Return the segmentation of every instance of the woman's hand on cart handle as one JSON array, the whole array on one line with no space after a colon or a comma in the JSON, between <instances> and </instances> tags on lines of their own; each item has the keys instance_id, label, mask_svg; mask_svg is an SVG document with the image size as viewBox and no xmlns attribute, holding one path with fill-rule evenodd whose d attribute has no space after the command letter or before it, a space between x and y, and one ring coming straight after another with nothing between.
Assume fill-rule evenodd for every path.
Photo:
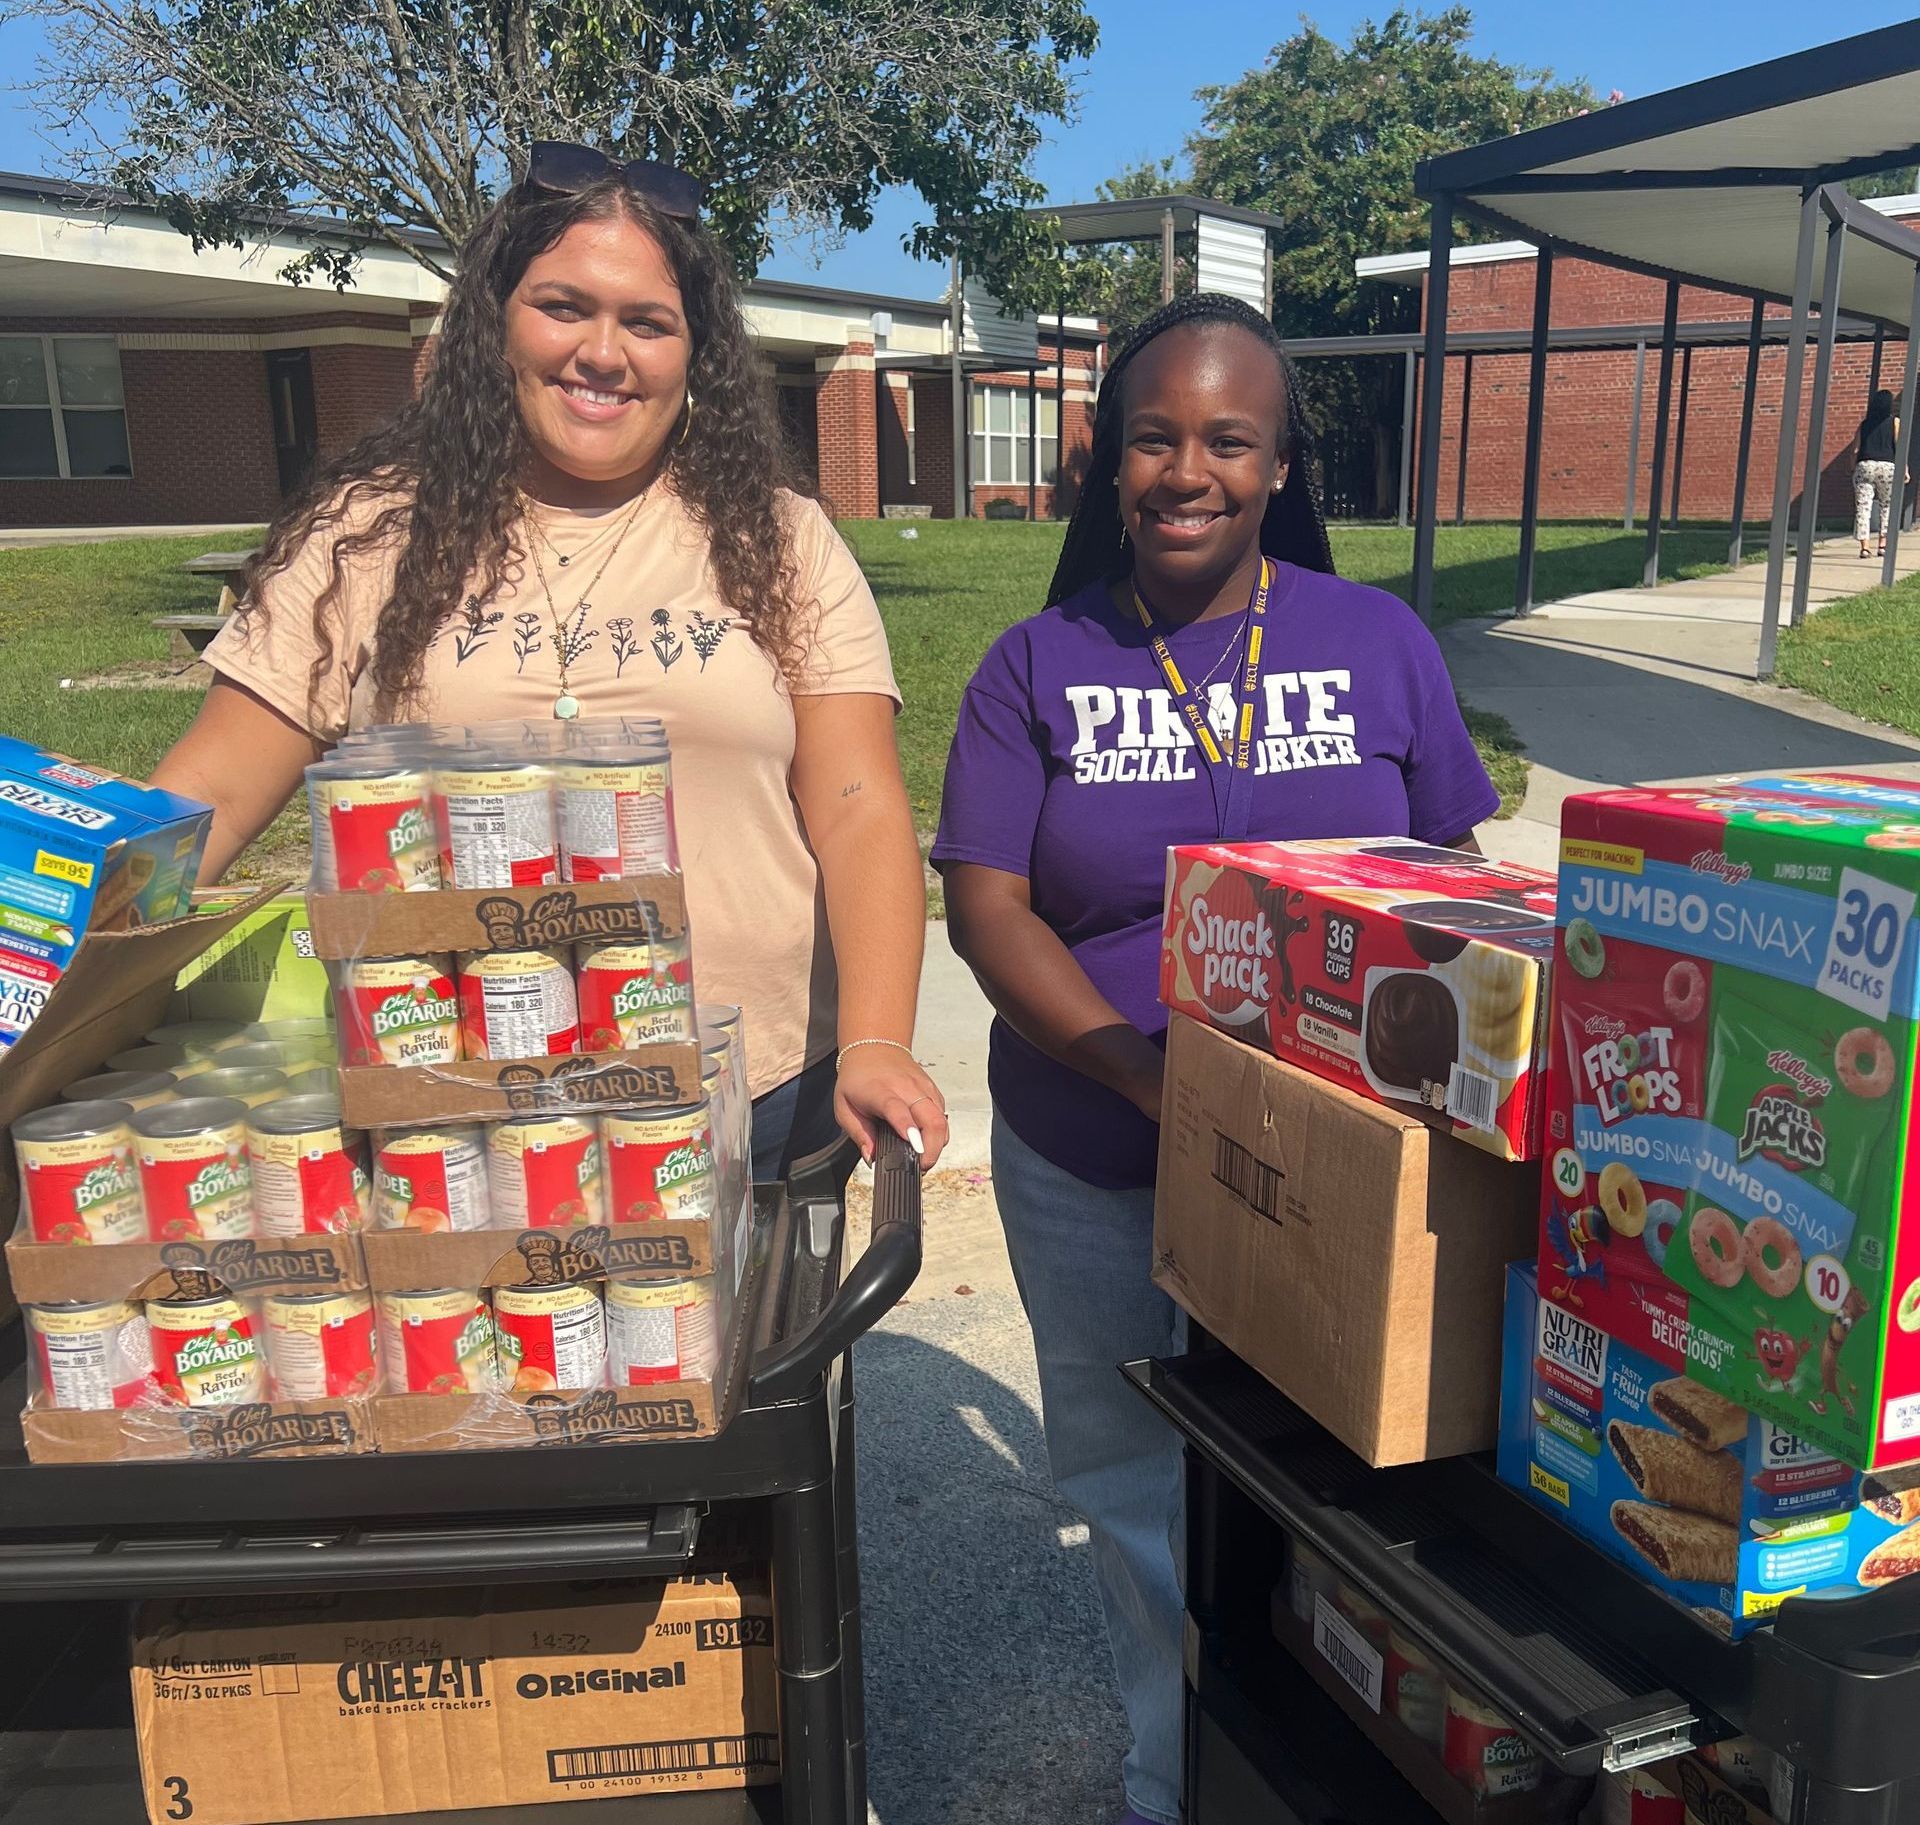
<instances>
[{"instance_id":1,"label":"woman's hand on cart handle","mask_svg":"<svg viewBox=\"0 0 1920 1825\"><path fill-rule=\"evenodd\" d=\"M913 1147L922 1171L931 1170L951 1138L943 1096L907 1046L895 1041L851 1041L840 1049L834 1112L841 1126L860 1148L864 1161L873 1162L877 1123L889 1127Z\"/></svg>"}]
</instances>

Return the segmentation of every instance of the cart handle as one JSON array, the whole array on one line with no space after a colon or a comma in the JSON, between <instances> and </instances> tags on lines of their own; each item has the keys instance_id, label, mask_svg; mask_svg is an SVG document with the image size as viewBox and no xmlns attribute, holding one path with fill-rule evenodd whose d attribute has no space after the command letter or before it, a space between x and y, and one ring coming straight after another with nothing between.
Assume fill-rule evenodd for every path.
<instances>
[{"instance_id":1,"label":"cart handle","mask_svg":"<svg viewBox=\"0 0 1920 1825\"><path fill-rule=\"evenodd\" d=\"M827 1305L809 1325L753 1366L748 1393L751 1404L760 1405L803 1397L811 1383L895 1305L917 1278L922 1258L922 1193L919 1166L907 1142L883 1128L875 1152L871 1236L866 1250L844 1277ZM815 1200L809 1199L796 1212L796 1224L804 1235ZM844 1201L837 1206L822 1201L825 1216L844 1215Z\"/></svg>"}]
</instances>

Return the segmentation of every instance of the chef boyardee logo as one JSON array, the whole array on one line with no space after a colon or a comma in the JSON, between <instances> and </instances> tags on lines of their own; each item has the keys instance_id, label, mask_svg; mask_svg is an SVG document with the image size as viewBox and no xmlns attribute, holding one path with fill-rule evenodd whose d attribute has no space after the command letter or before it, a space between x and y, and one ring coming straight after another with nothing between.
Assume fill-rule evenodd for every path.
<instances>
[{"instance_id":1,"label":"chef boyardee logo","mask_svg":"<svg viewBox=\"0 0 1920 1825\"><path fill-rule=\"evenodd\" d=\"M120 1198L133 1192L137 1186L137 1176L130 1160L116 1158L89 1171L74 1190L74 1203L77 1211L83 1212L107 1200Z\"/></svg>"},{"instance_id":2,"label":"chef boyardee logo","mask_svg":"<svg viewBox=\"0 0 1920 1825\"><path fill-rule=\"evenodd\" d=\"M705 1176L712 1170L712 1157L709 1149L696 1141L690 1141L668 1153L655 1169L656 1187L665 1188Z\"/></svg>"},{"instance_id":3,"label":"chef boyardee logo","mask_svg":"<svg viewBox=\"0 0 1920 1825\"><path fill-rule=\"evenodd\" d=\"M1826 1165L1828 1139L1811 1105L1826 1100L1833 1083L1794 1055L1779 1050L1769 1056L1768 1064L1788 1079L1762 1088L1748 1107L1737 1146L1737 1158L1743 1162L1757 1153L1790 1171L1818 1170Z\"/></svg>"},{"instance_id":4,"label":"chef boyardee logo","mask_svg":"<svg viewBox=\"0 0 1920 1825\"><path fill-rule=\"evenodd\" d=\"M411 805L400 814L388 834L388 845L390 854L397 856L409 851L425 848L429 842L429 832L424 809Z\"/></svg>"},{"instance_id":5,"label":"chef boyardee logo","mask_svg":"<svg viewBox=\"0 0 1920 1825\"><path fill-rule=\"evenodd\" d=\"M196 1210L217 1199L250 1191L250 1170L245 1160L223 1159L204 1167L185 1189L189 1210Z\"/></svg>"},{"instance_id":6,"label":"chef boyardee logo","mask_svg":"<svg viewBox=\"0 0 1920 1825\"><path fill-rule=\"evenodd\" d=\"M691 1002L691 984L676 979L666 971L650 972L629 979L617 990L613 999L613 1010L618 1017L687 1005Z\"/></svg>"},{"instance_id":7,"label":"chef boyardee logo","mask_svg":"<svg viewBox=\"0 0 1920 1825\"><path fill-rule=\"evenodd\" d=\"M176 1354L177 1369L182 1378L204 1371L245 1364L255 1359L256 1345L250 1335L218 1326L204 1333L188 1337L178 1348Z\"/></svg>"},{"instance_id":8,"label":"chef boyardee logo","mask_svg":"<svg viewBox=\"0 0 1920 1825\"><path fill-rule=\"evenodd\" d=\"M452 998L435 996L427 984L422 982L391 994L372 1011L371 1024L374 1035L380 1037L396 1032L451 1023L458 1017L456 1005Z\"/></svg>"}]
</instances>

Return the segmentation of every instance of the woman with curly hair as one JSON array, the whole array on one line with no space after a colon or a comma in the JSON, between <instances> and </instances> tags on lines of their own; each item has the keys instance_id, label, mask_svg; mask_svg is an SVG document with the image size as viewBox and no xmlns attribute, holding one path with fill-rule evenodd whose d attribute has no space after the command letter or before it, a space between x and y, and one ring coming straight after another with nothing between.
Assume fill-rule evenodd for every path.
<instances>
[{"instance_id":1,"label":"woman with curly hair","mask_svg":"<svg viewBox=\"0 0 1920 1825\"><path fill-rule=\"evenodd\" d=\"M308 765L351 727L396 720L463 723L643 711L660 715L672 741L682 860L704 996L744 1008L758 1173L778 1173L844 1128L870 1156L878 1123L915 1136L929 1165L947 1138L942 1098L909 1051L925 923L921 864L893 736L899 697L876 604L850 553L795 475L722 252L700 221L698 184L657 164L618 165L585 147L543 143L464 248L429 373L396 420L323 469L279 517L249 570L241 608L206 653L216 676L199 716L154 778L216 809L203 877L215 880L289 800Z\"/></svg>"},{"instance_id":2,"label":"woman with curly hair","mask_svg":"<svg viewBox=\"0 0 1920 1825\"><path fill-rule=\"evenodd\" d=\"M1124 1385L1114 1365L1180 1349L1178 1313L1151 1281L1153 1196L1168 1014L1158 1001L1162 897L1169 844L1398 834L1461 845L1498 803L1465 729L1436 641L1397 597L1335 577L1295 373L1268 319L1228 297L1200 293L1171 303L1145 321L1111 367L1099 397L1089 467L1044 611L1011 627L986 654L961 703L933 860L945 877L950 937L998 1011L989 1051L994 1192L1036 1349L1048 1452L1057 1489L1083 1514L1133 1742L1122 1769L1130 1825L1172 1825L1179 1812L1182 1600L1172 1537L1180 1510L1179 1440Z\"/></svg>"}]
</instances>

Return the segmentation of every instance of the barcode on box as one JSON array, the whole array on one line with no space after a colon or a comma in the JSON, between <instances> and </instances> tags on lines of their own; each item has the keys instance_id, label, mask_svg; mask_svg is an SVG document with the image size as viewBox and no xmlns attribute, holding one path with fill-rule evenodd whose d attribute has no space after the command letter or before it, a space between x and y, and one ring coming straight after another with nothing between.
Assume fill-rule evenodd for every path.
<instances>
[{"instance_id":1,"label":"barcode on box","mask_svg":"<svg viewBox=\"0 0 1920 1825\"><path fill-rule=\"evenodd\" d=\"M1451 1066L1446 1096L1446 1106L1448 1115L1481 1132L1496 1132L1499 1101L1499 1081L1493 1077L1456 1063Z\"/></svg>"},{"instance_id":2,"label":"barcode on box","mask_svg":"<svg viewBox=\"0 0 1920 1825\"><path fill-rule=\"evenodd\" d=\"M737 1770L777 1767L779 1756L778 1737L770 1732L724 1737L582 1747L548 1750L549 1781L554 1784L635 1776L656 1776L718 1770Z\"/></svg>"},{"instance_id":3,"label":"barcode on box","mask_svg":"<svg viewBox=\"0 0 1920 1825\"><path fill-rule=\"evenodd\" d=\"M1253 1211L1269 1221L1278 1223L1283 1175L1281 1170L1258 1159L1243 1146L1216 1129L1214 1136L1213 1178Z\"/></svg>"},{"instance_id":4,"label":"barcode on box","mask_svg":"<svg viewBox=\"0 0 1920 1825\"><path fill-rule=\"evenodd\" d=\"M1315 1594L1315 1649L1351 1689L1377 1714L1381 1708L1383 1656L1321 1595Z\"/></svg>"}]
</instances>

